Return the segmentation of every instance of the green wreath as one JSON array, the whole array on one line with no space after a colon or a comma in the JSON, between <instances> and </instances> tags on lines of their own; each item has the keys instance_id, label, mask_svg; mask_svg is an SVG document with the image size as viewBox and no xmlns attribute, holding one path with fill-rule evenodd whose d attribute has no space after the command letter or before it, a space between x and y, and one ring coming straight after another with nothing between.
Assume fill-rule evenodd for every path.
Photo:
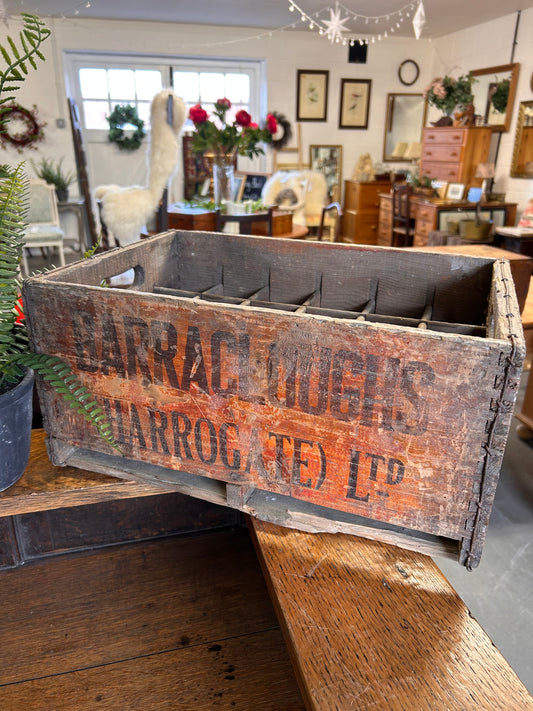
<instances>
[{"instance_id":1,"label":"green wreath","mask_svg":"<svg viewBox=\"0 0 533 711\"><path fill-rule=\"evenodd\" d=\"M117 105L111 113L106 117L110 128L108 136L109 141L116 144L120 150L131 151L137 150L140 146L146 134L144 130L144 122L139 116L136 108L131 105ZM136 127L135 131L130 135L125 135L124 126L129 124Z\"/></svg>"}]
</instances>

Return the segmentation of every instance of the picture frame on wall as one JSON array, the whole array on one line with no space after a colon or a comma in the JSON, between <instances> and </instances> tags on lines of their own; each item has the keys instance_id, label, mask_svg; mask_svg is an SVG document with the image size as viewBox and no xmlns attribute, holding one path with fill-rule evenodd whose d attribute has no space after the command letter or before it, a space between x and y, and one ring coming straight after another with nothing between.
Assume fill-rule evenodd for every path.
<instances>
[{"instance_id":1,"label":"picture frame on wall","mask_svg":"<svg viewBox=\"0 0 533 711\"><path fill-rule=\"evenodd\" d=\"M339 199L342 171L342 145L310 145L309 165L310 169L324 174L326 178L328 190L328 197L330 201L336 201Z\"/></svg>"},{"instance_id":2,"label":"picture frame on wall","mask_svg":"<svg viewBox=\"0 0 533 711\"><path fill-rule=\"evenodd\" d=\"M329 71L325 70L297 70L297 100L296 121L320 121L325 122L327 119L327 104L329 75Z\"/></svg>"},{"instance_id":3,"label":"picture frame on wall","mask_svg":"<svg viewBox=\"0 0 533 711\"><path fill-rule=\"evenodd\" d=\"M371 80L365 79L341 79L341 84L339 114L339 129L368 129L368 123L371 88Z\"/></svg>"}]
</instances>

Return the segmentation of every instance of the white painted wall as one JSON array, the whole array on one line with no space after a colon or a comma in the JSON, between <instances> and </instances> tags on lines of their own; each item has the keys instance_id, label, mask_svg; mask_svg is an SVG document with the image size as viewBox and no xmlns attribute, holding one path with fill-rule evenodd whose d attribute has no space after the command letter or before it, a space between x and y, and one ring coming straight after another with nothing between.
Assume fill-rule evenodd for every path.
<instances>
[{"instance_id":1,"label":"white painted wall","mask_svg":"<svg viewBox=\"0 0 533 711\"><path fill-rule=\"evenodd\" d=\"M262 39L248 39L258 32L252 29L172 24L89 20L49 20L52 36L43 47L47 60L26 82L18 96L19 103L26 106L36 104L41 118L47 121L46 138L35 151L25 151L22 157L10 149L2 151L1 162L13 162L20 158L65 157L65 167L74 169L74 156L67 110L63 52L69 50L158 54L173 56L220 56L264 59L266 63L268 108L285 114L294 126L296 106L296 73L298 69L329 69L328 119L326 123L302 123L303 154L307 158L310 144L339 144L343 146L343 177L350 178L360 153L369 152L375 164L381 162L387 92L422 91L432 77L445 71L456 75L465 71L510 62L516 15L512 15L433 41L390 37L379 43L369 45L367 64L348 64L346 47L330 44L314 32L276 32ZM532 180L509 178L514 132L519 101L532 98L529 81L533 68L533 54L527 49L527 37L533 33L533 10L523 11L514 61L522 63L511 131L503 136L499 154L495 189L507 192L507 198L518 202L522 209L533 192ZM133 154L124 155L113 145L101 142L86 144L91 187L115 181L123 185L144 184L146 179L146 160L143 148ZM342 78L372 79L369 130L338 129L340 83ZM402 86L397 73L399 64L409 57L420 65L420 77L412 87ZM11 20L9 27L1 26L0 37L17 32L18 24ZM58 129L55 124L57 118L65 119L66 129Z\"/></svg>"}]
</instances>

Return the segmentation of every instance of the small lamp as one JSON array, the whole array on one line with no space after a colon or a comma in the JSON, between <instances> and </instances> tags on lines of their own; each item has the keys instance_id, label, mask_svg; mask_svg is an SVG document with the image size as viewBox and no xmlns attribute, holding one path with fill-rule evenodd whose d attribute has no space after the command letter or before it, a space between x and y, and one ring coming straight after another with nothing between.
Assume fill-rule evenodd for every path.
<instances>
[{"instance_id":1,"label":"small lamp","mask_svg":"<svg viewBox=\"0 0 533 711\"><path fill-rule=\"evenodd\" d=\"M495 175L495 167L494 163L479 163L475 175L476 178L481 178L483 182L482 183L482 200L486 200L486 197L489 186L489 181L491 182Z\"/></svg>"},{"instance_id":2,"label":"small lamp","mask_svg":"<svg viewBox=\"0 0 533 711\"><path fill-rule=\"evenodd\" d=\"M406 159L415 161L419 159L421 155L421 142L412 142L408 144L408 145L406 150L404 154L404 158Z\"/></svg>"},{"instance_id":3,"label":"small lamp","mask_svg":"<svg viewBox=\"0 0 533 711\"><path fill-rule=\"evenodd\" d=\"M392 154L391 155L391 159L401 159L405 158L405 153L409 145L405 142L398 142L395 146Z\"/></svg>"}]
</instances>

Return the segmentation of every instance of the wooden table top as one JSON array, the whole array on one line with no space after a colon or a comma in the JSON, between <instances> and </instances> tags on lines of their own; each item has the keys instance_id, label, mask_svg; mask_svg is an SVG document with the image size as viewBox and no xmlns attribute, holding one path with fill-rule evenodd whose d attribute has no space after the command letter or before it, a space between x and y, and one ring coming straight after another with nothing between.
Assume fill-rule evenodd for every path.
<instances>
[{"instance_id":1,"label":"wooden table top","mask_svg":"<svg viewBox=\"0 0 533 711\"><path fill-rule=\"evenodd\" d=\"M72 467L55 466L50 462L46 450L44 429L32 430L30 458L26 471L18 482L5 491L0 493L0 517L88 504L111 500L156 495L168 490L153 484L142 484L137 482L124 480Z\"/></svg>"},{"instance_id":2,"label":"wooden table top","mask_svg":"<svg viewBox=\"0 0 533 711\"><path fill-rule=\"evenodd\" d=\"M432 560L423 554L344 534L309 534L250 519L249 524L297 675L308 711L367 709L378 711L527 711L533 709L533 699L509 665Z\"/></svg>"}]
</instances>

